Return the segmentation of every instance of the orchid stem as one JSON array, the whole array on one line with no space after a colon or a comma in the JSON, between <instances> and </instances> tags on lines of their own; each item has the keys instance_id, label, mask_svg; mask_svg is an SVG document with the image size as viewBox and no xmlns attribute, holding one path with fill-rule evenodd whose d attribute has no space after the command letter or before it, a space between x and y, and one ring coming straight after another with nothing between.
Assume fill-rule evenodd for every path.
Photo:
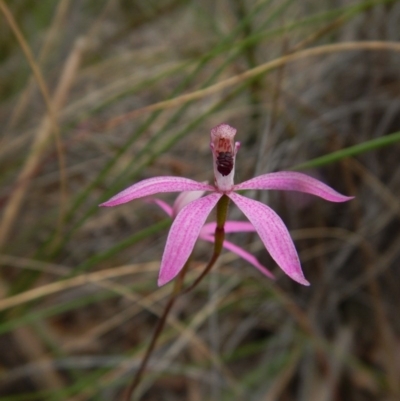
<instances>
[{"instance_id":1,"label":"orchid stem","mask_svg":"<svg viewBox=\"0 0 400 401\"><path fill-rule=\"evenodd\" d=\"M132 397L134 392L138 386L146 369L148 362L167 320L168 315L174 304L176 300L181 293L181 289L183 284L183 280L189 264L188 260L185 265L179 274L174 282L174 286L168 302L165 307L163 313L160 317L158 321L152 337L145 354L135 375L131 383L125 392L124 401L130 401Z\"/></svg>"},{"instance_id":2,"label":"orchid stem","mask_svg":"<svg viewBox=\"0 0 400 401\"><path fill-rule=\"evenodd\" d=\"M217 224L215 231L215 235L214 250L213 254L210 260L205 268L198 278L187 288L182 291L181 294L186 294L197 286L211 269L214 265L220 255L225 237L225 232L224 227L226 220L228 211L229 201L229 196L223 195L217 204L216 208L217 212L217 216L216 220Z\"/></svg>"}]
</instances>

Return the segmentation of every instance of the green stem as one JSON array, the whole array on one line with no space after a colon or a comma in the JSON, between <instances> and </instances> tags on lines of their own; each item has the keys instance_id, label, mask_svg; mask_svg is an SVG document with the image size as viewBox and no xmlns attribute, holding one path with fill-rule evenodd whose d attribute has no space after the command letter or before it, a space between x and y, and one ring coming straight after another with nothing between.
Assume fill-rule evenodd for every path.
<instances>
[{"instance_id":1,"label":"green stem","mask_svg":"<svg viewBox=\"0 0 400 401\"><path fill-rule=\"evenodd\" d=\"M201 282L204 277L211 269L215 263L219 256L222 250L225 237L224 225L226 221L229 203L229 198L224 194L218 202L216 207L217 213L217 218L216 220L217 224L215 232L214 252L210 260L205 268L198 278L192 283L189 287L182 291L182 295L183 294L187 293L193 289Z\"/></svg>"}]
</instances>

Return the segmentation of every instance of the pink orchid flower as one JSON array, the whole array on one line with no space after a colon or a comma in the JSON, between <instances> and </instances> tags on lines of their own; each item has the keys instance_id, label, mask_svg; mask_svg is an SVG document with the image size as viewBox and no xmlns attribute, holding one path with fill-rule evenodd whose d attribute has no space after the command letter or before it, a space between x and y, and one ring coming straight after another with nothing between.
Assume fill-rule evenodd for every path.
<instances>
[{"instance_id":1,"label":"pink orchid flower","mask_svg":"<svg viewBox=\"0 0 400 401\"><path fill-rule=\"evenodd\" d=\"M215 183L211 185L180 177L162 176L143 180L129 187L99 206L113 207L140 198L165 192L200 191L208 191L212 193L192 201L182 208L175 218L171 226L162 258L158 282L160 286L172 280L183 268L191 253L209 214L223 195L229 197L244 214L257 232L270 255L285 273L296 282L305 285L309 285L303 274L296 249L288 231L283 221L272 209L258 201L248 198L237 193L238 190L284 190L297 191L312 194L332 202L344 202L354 198L342 195L320 181L301 173L288 171L276 172L262 175L235 185L233 180L235 169L235 160L240 144L233 141L237 130L226 124L221 124L211 130L211 141L210 146L213 154Z\"/></svg>"},{"instance_id":2,"label":"pink orchid flower","mask_svg":"<svg viewBox=\"0 0 400 401\"><path fill-rule=\"evenodd\" d=\"M186 191L178 195L172 207L165 202L159 199L150 199L148 201L156 204L170 217L174 219L187 204L195 200L200 198L204 195L205 191ZM252 255L240 247L227 240L223 240L223 246L224 248L236 254L254 266L262 273L268 277L274 279L274 275ZM225 233L246 232L254 232L255 230L254 226L250 223L241 221L226 221L224 227ZM206 223L200 230L199 239L214 243L215 239L214 235L216 227L216 222Z\"/></svg>"}]
</instances>

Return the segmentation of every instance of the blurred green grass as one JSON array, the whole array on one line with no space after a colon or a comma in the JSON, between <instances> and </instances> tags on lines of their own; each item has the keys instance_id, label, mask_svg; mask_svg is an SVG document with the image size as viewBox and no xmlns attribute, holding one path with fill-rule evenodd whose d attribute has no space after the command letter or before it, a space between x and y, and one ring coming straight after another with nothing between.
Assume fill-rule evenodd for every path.
<instances>
[{"instance_id":1,"label":"blurred green grass","mask_svg":"<svg viewBox=\"0 0 400 401\"><path fill-rule=\"evenodd\" d=\"M398 1L335 2L253 1L189 2L181 0L146 1L20 1L6 2L37 61L53 97L68 59L82 52L78 68L68 77L57 119L65 164L67 198L60 193L59 154L54 145L54 130L48 129L46 145L38 152L32 144L42 130L47 110L28 63L3 13L0 28L0 173L1 230L18 188L24 188L23 200L0 249L2 299L6 300L60 281L60 291L32 299L1 312L0 400L115 400L129 381L143 353L169 288L157 290L155 270L64 289L61 282L88 273L131 264L133 272L144 263L160 261L169 223L152 206L139 201L113 210L99 210L97 204L131 183L155 175L179 175L207 181L213 176L208 144L210 128L223 121L237 127L242 147L238 157L238 180L277 169L305 168L342 192L357 196L352 204L336 206L293 194L258 194L261 200L272 205L293 230L305 272L313 287L302 289L280 274L256 238L239 234L233 239L277 271L278 281L273 284L227 253L211 277L177 306L173 318L183 326L168 325L141 388L142 400L167 399L336 400L399 399L400 363L397 356L400 326L397 289L400 210L398 204L399 174L396 143L399 139L399 54L394 51L359 51L331 54L297 61L196 100L182 102L176 107L130 115L131 111L202 89L284 55L316 46L353 41L399 42L400 5ZM195 254L192 281L212 250L201 244ZM23 180L17 178L31 156L37 158L37 164ZM232 208L231 217L243 218Z\"/></svg>"}]
</instances>

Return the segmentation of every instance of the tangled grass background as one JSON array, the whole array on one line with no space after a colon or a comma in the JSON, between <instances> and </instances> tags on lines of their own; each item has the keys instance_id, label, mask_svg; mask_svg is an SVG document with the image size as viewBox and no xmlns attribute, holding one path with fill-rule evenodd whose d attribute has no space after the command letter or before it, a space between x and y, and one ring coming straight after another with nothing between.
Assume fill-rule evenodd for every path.
<instances>
[{"instance_id":1,"label":"tangled grass background","mask_svg":"<svg viewBox=\"0 0 400 401\"><path fill-rule=\"evenodd\" d=\"M303 288L284 277L271 260L256 235L235 234L234 241L251 251L278 276L272 283L243 261L226 252L206 281L176 304L136 397L142 400L367 401L400 399L400 269L400 171L399 167L400 113L400 1L267 0L252 1L119 0L54 1L0 0L0 336L0 401L116 400L134 374L171 287L156 288L157 273L169 222L156 207L139 201L111 210L99 210L97 204L132 182L156 175L181 175L198 180L212 179L212 164L209 149L209 129L224 121L237 128L242 147L237 160L237 181L275 170L298 168L357 198L348 204L334 205L305 195L273 192L252 194L275 209L291 229L310 288ZM195 280L213 250L210 244L197 245L187 282ZM229 218L244 219L233 206Z\"/></svg>"}]
</instances>

